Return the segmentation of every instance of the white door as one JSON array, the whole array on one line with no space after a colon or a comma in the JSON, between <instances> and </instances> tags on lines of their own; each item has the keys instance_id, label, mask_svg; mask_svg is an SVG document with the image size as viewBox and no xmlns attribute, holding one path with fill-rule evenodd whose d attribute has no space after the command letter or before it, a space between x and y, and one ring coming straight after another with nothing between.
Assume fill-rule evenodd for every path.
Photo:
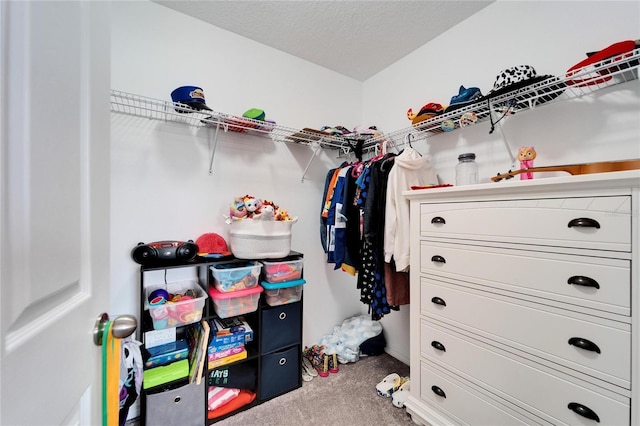
<instances>
[{"instance_id":1,"label":"white door","mask_svg":"<svg viewBox=\"0 0 640 426\"><path fill-rule=\"evenodd\" d=\"M101 420L101 348L93 344L92 334L95 318L109 306L109 233L110 151L109 97L110 75L110 7L108 2L78 1L0 1L0 285L0 425L99 425Z\"/></svg>"}]
</instances>

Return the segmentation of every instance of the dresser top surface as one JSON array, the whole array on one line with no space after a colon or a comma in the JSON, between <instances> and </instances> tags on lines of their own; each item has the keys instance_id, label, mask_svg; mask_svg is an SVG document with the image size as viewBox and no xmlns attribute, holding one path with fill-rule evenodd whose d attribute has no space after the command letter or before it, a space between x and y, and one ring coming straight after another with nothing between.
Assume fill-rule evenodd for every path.
<instances>
[{"instance_id":1,"label":"dresser top surface","mask_svg":"<svg viewBox=\"0 0 640 426\"><path fill-rule=\"evenodd\" d=\"M496 182L484 183L473 185L457 186L404 191L403 195L410 200L429 201L439 201L469 199L489 196L493 198L520 196L532 196L537 194L542 196L549 193L578 192L586 196L614 190L630 193L632 188L640 188L640 169L627 171L564 176L560 177L538 178L527 180L521 180L517 177Z\"/></svg>"}]
</instances>

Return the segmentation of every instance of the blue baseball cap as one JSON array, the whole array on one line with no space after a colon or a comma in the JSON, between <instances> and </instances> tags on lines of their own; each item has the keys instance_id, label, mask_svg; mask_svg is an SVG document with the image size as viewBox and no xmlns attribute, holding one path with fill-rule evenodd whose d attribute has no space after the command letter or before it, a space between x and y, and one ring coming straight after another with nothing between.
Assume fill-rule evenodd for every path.
<instances>
[{"instance_id":1,"label":"blue baseball cap","mask_svg":"<svg viewBox=\"0 0 640 426\"><path fill-rule=\"evenodd\" d=\"M184 104L194 109L199 110L212 110L206 104L203 90L199 87L193 86L183 86L179 87L172 91L171 95L173 102L178 103Z\"/></svg>"}]
</instances>

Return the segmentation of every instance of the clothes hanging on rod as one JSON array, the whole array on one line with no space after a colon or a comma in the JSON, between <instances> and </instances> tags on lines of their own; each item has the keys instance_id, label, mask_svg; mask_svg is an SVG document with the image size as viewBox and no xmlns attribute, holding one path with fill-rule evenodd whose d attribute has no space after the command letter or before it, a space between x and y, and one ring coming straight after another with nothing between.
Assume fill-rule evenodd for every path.
<instances>
[{"instance_id":1,"label":"clothes hanging on rod","mask_svg":"<svg viewBox=\"0 0 640 426\"><path fill-rule=\"evenodd\" d=\"M424 186L437 184L437 177L428 157L422 155L409 145L399 154L379 155L367 161L354 163L344 163L339 167L329 171L326 178L321 219L321 237L327 258L327 262L335 265L334 269L338 269L357 276L357 287L360 291L360 301L368 306L372 319L376 320L410 302L409 284L409 203L401 194L413 186Z\"/></svg>"},{"instance_id":2,"label":"clothes hanging on rod","mask_svg":"<svg viewBox=\"0 0 640 426\"><path fill-rule=\"evenodd\" d=\"M408 190L413 186L421 186L434 185L438 183L436 173L427 156L423 156L413 148L407 147L395 158L393 167L389 174L387 190L386 217L384 236L384 242L385 262L390 263L393 257L398 271L409 271L409 201L402 196L402 192Z\"/></svg>"},{"instance_id":3,"label":"clothes hanging on rod","mask_svg":"<svg viewBox=\"0 0 640 426\"><path fill-rule=\"evenodd\" d=\"M362 260L362 267L358 277L357 287L361 290L361 301L369 305L372 319L379 319L397 308L388 304L387 291L384 272L384 255L383 246L387 177L393 165L394 154L387 154L379 160L371 163L369 169L369 176L363 189L366 193L363 211L363 228L361 246Z\"/></svg>"},{"instance_id":4,"label":"clothes hanging on rod","mask_svg":"<svg viewBox=\"0 0 640 426\"><path fill-rule=\"evenodd\" d=\"M323 196L323 205L321 217L321 237L328 263L333 263L335 268L357 276L357 288L361 291L360 300L368 305L373 319L380 319L392 309L387 302L384 278L384 254L383 245L386 186L387 177L393 165L392 159L396 154L379 155L371 160L350 164L343 163L340 167L330 170L327 174Z\"/></svg>"}]
</instances>

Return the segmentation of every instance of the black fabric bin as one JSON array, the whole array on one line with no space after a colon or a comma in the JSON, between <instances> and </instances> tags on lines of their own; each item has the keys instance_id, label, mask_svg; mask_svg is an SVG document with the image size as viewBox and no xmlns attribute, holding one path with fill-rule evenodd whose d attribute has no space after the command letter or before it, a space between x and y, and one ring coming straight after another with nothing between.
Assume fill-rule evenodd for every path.
<instances>
[{"instance_id":1,"label":"black fabric bin","mask_svg":"<svg viewBox=\"0 0 640 426\"><path fill-rule=\"evenodd\" d=\"M263 309L261 313L262 317L262 332L260 337L261 343L261 353L264 354L290 346L301 342L301 302L297 302Z\"/></svg>"}]
</instances>

